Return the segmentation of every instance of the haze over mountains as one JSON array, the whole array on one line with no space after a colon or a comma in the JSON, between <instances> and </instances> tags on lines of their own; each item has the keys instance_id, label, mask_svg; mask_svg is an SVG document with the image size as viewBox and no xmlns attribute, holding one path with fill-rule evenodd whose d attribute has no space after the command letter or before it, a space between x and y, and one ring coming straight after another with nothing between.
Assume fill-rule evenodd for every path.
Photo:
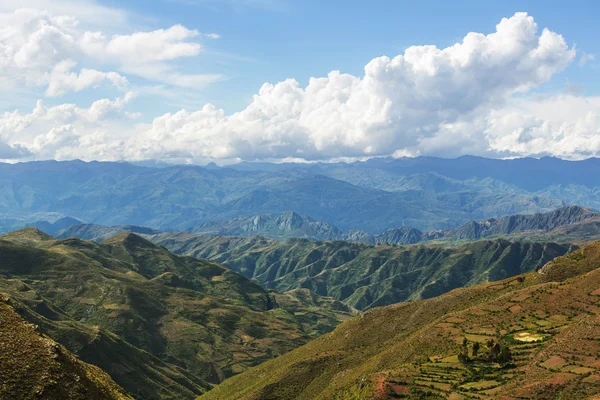
<instances>
[{"instance_id":1,"label":"haze over mountains","mask_svg":"<svg viewBox=\"0 0 600 400\"><path fill-rule=\"evenodd\" d=\"M227 236L259 236L275 239L303 238L313 240L337 240L373 244L403 245L421 243L456 243L476 240L482 238L506 238L510 239L525 238L540 240L554 240L574 242L592 240L600 236L600 213L589 209L577 206L567 206L545 213L506 216L498 219L494 218L478 222L472 221L453 229L422 232L417 229L409 227L391 228L380 234L372 235L360 230L354 230L343 232L330 224L313 220L309 217L292 212L278 216L262 215L247 217L238 217L228 221L210 222L201 225L192 231L198 234L212 236L218 235ZM154 235L162 232L149 228L127 225L109 226L75 223L67 228L56 232L52 227L47 233L55 232L58 238L77 237L88 240L101 241L122 232L131 232L146 235Z\"/></svg>"},{"instance_id":2,"label":"haze over mountains","mask_svg":"<svg viewBox=\"0 0 600 400\"><path fill-rule=\"evenodd\" d=\"M596 159L573 162L550 158L535 159L495 160L472 157L449 159L419 157L412 159L373 159L365 162L329 164L257 164L243 163L225 168L181 166L162 168L143 167L125 163L85 163L80 161L60 162L51 161L0 165L0 183L2 187L0 214L3 230L8 231L43 221L53 223L63 217L74 218L83 222L105 225L135 225L164 230L192 231L203 227L212 229L217 221L228 221L234 218L261 215L278 215L294 212L334 226L341 231L362 230L372 235L381 233L388 229L406 226L424 231L455 228L471 220L481 220L509 215L550 211L568 204L575 204L594 208L600 206L597 195L600 184L600 162Z\"/></svg>"}]
</instances>

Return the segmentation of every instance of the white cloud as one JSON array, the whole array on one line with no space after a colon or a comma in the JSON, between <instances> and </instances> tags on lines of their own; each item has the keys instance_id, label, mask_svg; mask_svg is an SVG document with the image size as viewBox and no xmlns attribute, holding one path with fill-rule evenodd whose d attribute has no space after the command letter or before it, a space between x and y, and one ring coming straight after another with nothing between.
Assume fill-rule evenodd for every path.
<instances>
[{"instance_id":1,"label":"white cloud","mask_svg":"<svg viewBox=\"0 0 600 400\"><path fill-rule=\"evenodd\" d=\"M104 26L111 25L121 25L127 22L127 14L122 10L112 7L108 7L98 4L98 2L93 0L2 0L0 3L0 11L12 11L16 9L32 9L43 10L60 15L70 15L75 17L80 20L92 25L100 24Z\"/></svg>"},{"instance_id":2,"label":"white cloud","mask_svg":"<svg viewBox=\"0 0 600 400\"><path fill-rule=\"evenodd\" d=\"M364 78L332 71L326 78L312 78L304 89L293 78L276 84L265 84L247 108L230 116L210 104L195 112L182 111L157 117L149 130L138 135L145 145L135 155L139 157L161 158L166 154L180 154L183 149L191 158L233 158L252 159L292 157L310 159L386 155L398 150L417 148L425 139L435 137L446 125L486 113L493 108L502 106L507 98L543 83L570 64L575 56L575 51L569 48L561 36L546 29L539 34L534 19L523 13L503 19L492 34L469 33L462 42L444 49L433 46L412 46L396 58L380 57L373 60L365 67Z\"/></svg>"},{"instance_id":3,"label":"white cloud","mask_svg":"<svg viewBox=\"0 0 600 400\"><path fill-rule=\"evenodd\" d=\"M582 67L587 63L590 61L591 61L595 60L595 56L591 54L583 53L579 61L579 66Z\"/></svg>"},{"instance_id":4,"label":"white cloud","mask_svg":"<svg viewBox=\"0 0 600 400\"><path fill-rule=\"evenodd\" d=\"M81 48L87 55L100 61L115 64L122 71L142 77L149 80L162 82L177 86L184 87L200 88L221 78L220 74L184 74L179 72L168 62L179 58L199 56L203 48L199 43L188 41L195 38L204 37L216 40L220 36L213 33L203 34L196 30L191 30L181 25L175 25L170 28L156 30L148 32L138 32L128 35L118 35L108 38L100 32L86 32L79 43Z\"/></svg>"},{"instance_id":5,"label":"white cloud","mask_svg":"<svg viewBox=\"0 0 600 400\"><path fill-rule=\"evenodd\" d=\"M176 25L168 29L161 29L149 32L137 32L130 35L116 35L109 39L99 32L86 32L81 41L81 46L83 50L93 57L108 57L120 60L125 65L136 65L151 62L171 60L182 57L196 56L200 53L201 45L184 41L198 36L199 32L195 30L190 30L180 25Z\"/></svg>"},{"instance_id":6,"label":"white cloud","mask_svg":"<svg viewBox=\"0 0 600 400\"><path fill-rule=\"evenodd\" d=\"M128 80L124 77L114 72L103 72L92 69L82 68L78 74L70 71L77 65L73 60L65 60L57 64L52 70L49 77L48 87L45 92L47 96L57 96L72 92L78 92L89 87L96 87L104 82L109 82L116 87L123 88L128 85Z\"/></svg>"},{"instance_id":7,"label":"white cloud","mask_svg":"<svg viewBox=\"0 0 600 400\"><path fill-rule=\"evenodd\" d=\"M203 38L218 38L217 34L205 34L177 25L167 29L108 36L100 31L88 31L82 28L79 20L70 14L61 14L31 9L19 9L14 11L0 13L0 80L9 82L0 82L1 86L9 88L25 85L29 87L46 87L46 96L56 96L97 86L103 83L109 83L122 90L127 84L127 78L121 73L137 75L149 80L179 86L202 87L220 78L219 74L186 74L179 71L174 61L183 57L191 57L199 55L203 47L196 40ZM119 70L106 72L84 66L78 71L74 71L76 65L86 63Z\"/></svg>"},{"instance_id":8,"label":"white cloud","mask_svg":"<svg viewBox=\"0 0 600 400\"><path fill-rule=\"evenodd\" d=\"M69 104L47 108L40 102L31 113L6 113L0 120L0 134L6 144L31 151L31 158L131 159L224 160L242 159L299 160L347 159L387 155L430 155L453 156L468 154L494 156L555 155L567 158L600 156L600 98L569 95L532 96L527 91L544 83L573 62L576 53L560 35L545 29L540 32L531 16L520 13L502 20L491 34L468 33L461 43L442 49L432 46L413 46L394 58L379 57L366 64L364 76L354 76L334 71L321 78L312 78L305 88L292 78L275 84L264 84L245 110L229 115L209 103L197 111L184 110L159 116L150 123L133 125L129 120L140 116L124 110L133 95L129 94L115 100L102 99L85 109ZM180 85L201 85L218 78L180 74L167 65L170 59L195 54L203 49L186 41L200 34L182 27L143 33L153 38L152 56L142 55L144 61L127 55L141 39L137 34L108 38L101 34L89 33L83 39L88 57L123 59L122 66L142 76L159 76ZM102 83L106 77L83 80ZM83 79L80 74L73 74L73 82ZM159 85L156 90L170 90Z\"/></svg>"},{"instance_id":9,"label":"white cloud","mask_svg":"<svg viewBox=\"0 0 600 400\"><path fill-rule=\"evenodd\" d=\"M128 92L123 97L112 100L104 99L93 102L89 108L81 108L73 104L64 104L52 107L45 106L42 100L38 101L35 108L29 113L24 113L17 111L4 113L0 118L0 159L5 159L29 157L37 159L58 159L73 158L96 159L95 152L100 157L106 159L117 159L123 151L108 151L113 147L124 141L119 135L126 129L125 121L132 117L136 117L136 113L128 113L124 109L129 102L135 97L132 92ZM7 149L12 147L12 153ZM19 156L10 157L11 154Z\"/></svg>"}]
</instances>

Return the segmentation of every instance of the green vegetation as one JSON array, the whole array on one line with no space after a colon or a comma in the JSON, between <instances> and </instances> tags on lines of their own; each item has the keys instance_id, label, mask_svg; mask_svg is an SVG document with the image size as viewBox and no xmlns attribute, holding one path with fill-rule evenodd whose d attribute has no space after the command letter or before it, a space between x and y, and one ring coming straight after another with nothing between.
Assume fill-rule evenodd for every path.
<instances>
[{"instance_id":1,"label":"green vegetation","mask_svg":"<svg viewBox=\"0 0 600 400\"><path fill-rule=\"evenodd\" d=\"M291 352L227 380L199 398L203 400L297 399L408 398L498 398L499 394L508 398L549 399L558 398L586 398L600 394L598 382L600 345L598 330L600 323L600 241L581 248L576 254L556 259L552 268L568 268L570 273L551 281L545 273L533 272L501 281L458 290L430 299L372 309L344 323L331 333L321 337ZM542 335L545 340L533 342L522 342L510 338L523 332Z\"/></svg>"},{"instance_id":2,"label":"green vegetation","mask_svg":"<svg viewBox=\"0 0 600 400\"><path fill-rule=\"evenodd\" d=\"M100 366L131 394L141 398L180 399L193 398L226 378L295 348L320 334L330 331L342 321L355 314L354 310L332 299L325 299L307 291L284 293L268 292L242 276L214 262L175 255L134 234L124 233L100 243L75 239L56 240L34 229L26 229L0 237L0 290L14 299L15 307L23 317L85 361Z\"/></svg>"},{"instance_id":3,"label":"green vegetation","mask_svg":"<svg viewBox=\"0 0 600 400\"><path fill-rule=\"evenodd\" d=\"M338 241L315 242L302 239L294 239L282 242L256 237L249 238L199 235L183 233L165 233L149 236L150 240L169 249L174 252L217 261L266 287L283 291L299 288L307 288L323 296L331 296L355 308L364 309L410 300L434 297L453 289L477 284L482 282L499 280L533 270L551 260L572 250L572 246L553 243L530 243L510 242L505 240L481 241L454 247L435 245L419 245L402 247L385 245L371 246L363 244Z\"/></svg>"},{"instance_id":4,"label":"green vegetation","mask_svg":"<svg viewBox=\"0 0 600 400\"><path fill-rule=\"evenodd\" d=\"M23 320L11 306L11 299L0 294L0 399L18 399L22 400L37 399L61 400L65 399L80 400L123 400L132 399L106 373L94 366L81 362L62 346L40 332L38 327Z\"/></svg>"}]
</instances>

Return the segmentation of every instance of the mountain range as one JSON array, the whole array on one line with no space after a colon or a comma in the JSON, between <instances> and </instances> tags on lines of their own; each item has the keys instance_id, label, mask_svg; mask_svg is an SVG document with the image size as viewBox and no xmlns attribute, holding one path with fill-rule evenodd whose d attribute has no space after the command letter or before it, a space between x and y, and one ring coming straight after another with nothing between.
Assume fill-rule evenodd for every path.
<instances>
[{"instance_id":1,"label":"mountain range","mask_svg":"<svg viewBox=\"0 0 600 400\"><path fill-rule=\"evenodd\" d=\"M255 230L284 233L337 232L337 237L347 240L310 241L305 239L273 240L258 236L239 237L172 232L154 233L144 236L176 253L217 261L265 287L283 291L306 287L322 296L331 296L355 308L362 309L435 296L456 288L502 279L531 270L558 256L564 255L577 247L572 242L582 243L591 238L599 238L599 213L573 205L543 214L509 216L498 219L469 223L457 229L424 233L411 228L392 230L370 238L369 243L381 241L375 245L349 241L348 235L334 229L316 231L313 227L322 225L293 213L275 218L255 219ZM102 240L106 236L115 234L129 227L106 227L82 224L74 226L60 233L60 237L75 236L86 239ZM390 246L385 242L400 243L408 237L407 243L424 242L411 246ZM366 233L356 239L364 241L369 238ZM549 237L560 240L561 244L549 241ZM142 228L134 227L139 232L144 232Z\"/></svg>"},{"instance_id":2,"label":"mountain range","mask_svg":"<svg viewBox=\"0 0 600 400\"><path fill-rule=\"evenodd\" d=\"M140 236L125 231L98 243L75 238L55 239L34 228L30 228L0 236L0 318L23 322L0 326L0 334L8 340L0 359L0 368L7 369L23 346L37 374L24 372L24 364L17 361L11 379L26 379L24 386L4 385L1 390L22 397L19 390L41 390L50 398L81 398L81 392L98 399L190 399L200 395L202 399L388 398L429 398L493 397L500 392L527 398L555 398L595 393L596 355L596 331L599 242L579 248L564 244L483 240L456 246L435 244L406 246L372 245L344 241L272 240L259 237L231 237L166 232ZM47 352L52 362L35 355L40 342L58 350ZM193 254L195 258L175 255L147 239ZM196 257L229 258L229 269L216 262ZM198 239L206 240L205 254L198 253ZM48 379L49 385L33 386L34 379ZM293 289L284 292L262 288L279 286ZM318 295L320 289L342 300ZM357 316L351 304L366 311ZM64 382L57 392L54 382Z\"/></svg>"},{"instance_id":3,"label":"mountain range","mask_svg":"<svg viewBox=\"0 0 600 400\"><path fill-rule=\"evenodd\" d=\"M600 160L566 161L553 158L497 160L466 156L458 158L380 158L348 163L242 163L223 167L113 162L52 161L0 164L0 233L0 269L0 398L109 399L291 399L496 398L509 399L592 398L600 394L600 319L600 241L600 207Z\"/></svg>"},{"instance_id":4,"label":"mountain range","mask_svg":"<svg viewBox=\"0 0 600 400\"><path fill-rule=\"evenodd\" d=\"M494 218L478 222L471 221L457 228L424 232L410 227L391 228L379 234L372 235L364 231L352 230L345 232L328 223L314 220L310 217L291 212L277 216L261 215L246 217L238 217L231 220L201 224L190 231L205 235L242 236L259 236L275 239L304 238L312 240L340 240L370 244L404 245L425 242L452 244L484 238L507 238L511 239L527 237L539 240L558 240L572 242L590 240L600 237L600 213L589 209L577 206L568 206L546 213L507 216L498 219ZM127 231L142 234L156 234L160 231L142 227L127 225L109 227L95 224L80 224L76 223L55 233L57 237L62 238L73 236L89 240L100 241L121 232Z\"/></svg>"},{"instance_id":5,"label":"mountain range","mask_svg":"<svg viewBox=\"0 0 600 400\"><path fill-rule=\"evenodd\" d=\"M568 253L577 247L567 244L524 242L512 242L502 239L478 241L455 247L436 245L399 246L379 245L375 246L341 241L314 242L303 239L294 239L283 242L256 237L244 238L240 237L210 236L181 233L164 233L147 237L152 241L177 253L216 261L266 287L284 291L299 288L307 288L321 295L330 296L355 308L362 310L378 306L436 296L456 288L468 286L487 281L499 280L535 269L558 256Z\"/></svg>"},{"instance_id":6,"label":"mountain range","mask_svg":"<svg viewBox=\"0 0 600 400\"><path fill-rule=\"evenodd\" d=\"M455 228L469 221L503 217L507 215L547 212L570 204L599 208L598 195L600 164L596 159L573 162L550 158L536 159L495 160L472 157L450 159L419 157L412 159L374 159L364 162L322 164L241 164L225 167L172 166L160 168L121 163L69 161L61 162L51 161L10 164L0 164L0 229L7 231L33 224L53 224L62 218L73 218L83 222L104 225L134 225L163 230L192 231L201 227L208 229L234 218L261 215L279 215L292 211L334 226L343 231L360 230L375 235L388 229L408 226L423 231Z\"/></svg>"}]
</instances>

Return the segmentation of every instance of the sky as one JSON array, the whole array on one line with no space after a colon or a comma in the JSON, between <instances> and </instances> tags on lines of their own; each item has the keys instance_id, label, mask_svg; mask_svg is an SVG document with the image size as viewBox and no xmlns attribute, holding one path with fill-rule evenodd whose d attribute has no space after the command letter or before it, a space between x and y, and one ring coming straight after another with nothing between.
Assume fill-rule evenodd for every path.
<instances>
[{"instance_id":1,"label":"sky","mask_svg":"<svg viewBox=\"0 0 600 400\"><path fill-rule=\"evenodd\" d=\"M453 157L467 154L498 158L554 156L569 159L600 157L600 79L599 4L594 1L425 1L205 0L0 0L0 160L7 162L54 159L111 160L156 160L175 163L226 164L242 161L347 161L387 156L398 157L423 155Z\"/></svg>"}]
</instances>

